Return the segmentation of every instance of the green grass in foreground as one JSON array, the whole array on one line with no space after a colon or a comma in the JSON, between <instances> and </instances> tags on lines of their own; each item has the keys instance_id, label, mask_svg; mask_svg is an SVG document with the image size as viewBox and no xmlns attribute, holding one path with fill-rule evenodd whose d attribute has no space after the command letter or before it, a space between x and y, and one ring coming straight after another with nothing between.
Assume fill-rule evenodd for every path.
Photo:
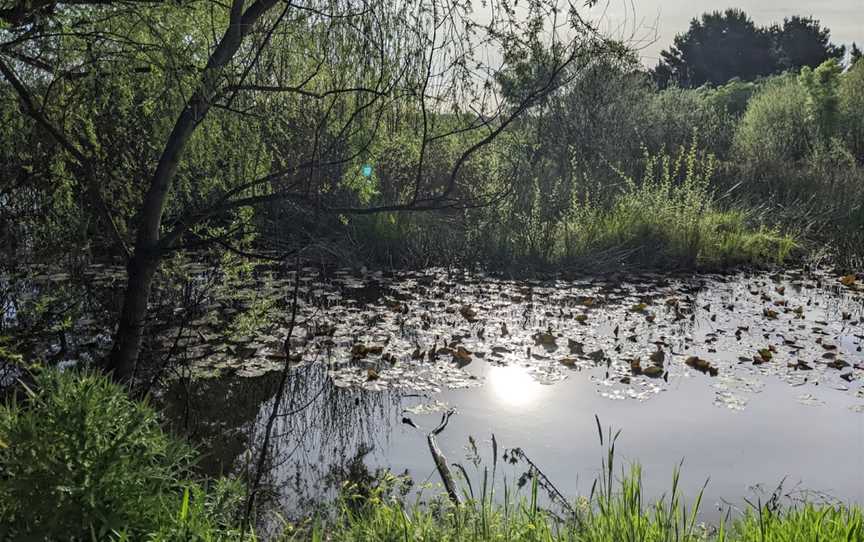
<instances>
[{"instance_id":1,"label":"green grass in foreground","mask_svg":"<svg viewBox=\"0 0 864 542\"><path fill-rule=\"evenodd\" d=\"M329 522L319 522L309 531L296 534L288 540L356 542L388 541L469 542L511 541L516 542L755 542L864 542L861 510L856 508L804 505L773 510L766 507L748 512L740 518L718 526L707 526L697 523L698 498L689 509L674 489L671 497L652 504L643 502L639 467L635 467L622 482L615 483L615 490L581 502L577 508L575 518L565 520L537 507L535 487L531 497L515 502L492 504L488 501L473 502L457 507L446 504L435 506L409 506L375 495L360 506L343 500L336 518Z\"/></svg>"}]
</instances>

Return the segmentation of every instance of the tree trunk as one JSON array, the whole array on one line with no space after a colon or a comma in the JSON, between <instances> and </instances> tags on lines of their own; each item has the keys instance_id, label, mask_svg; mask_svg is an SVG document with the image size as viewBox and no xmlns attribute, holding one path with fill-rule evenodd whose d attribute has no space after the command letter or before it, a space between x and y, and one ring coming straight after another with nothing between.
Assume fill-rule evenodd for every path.
<instances>
[{"instance_id":1,"label":"tree trunk","mask_svg":"<svg viewBox=\"0 0 864 542\"><path fill-rule=\"evenodd\" d=\"M133 378L141 347L143 327L154 276L158 268L164 246L159 242L163 215L172 181L175 177L181 157L194 131L207 114L217 93L218 81L223 68L232 60L244 38L252 29L255 23L276 4L277 0L257 0L244 12L245 0L232 0L229 25L210 57L196 89L176 121L163 150L141 207L140 221L133 254L127 266L128 281L116 336L107 367L117 381L128 382Z\"/></svg>"},{"instance_id":2,"label":"tree trunk","mask_svg":"<svg viewBox=\"0 0 864 542\"><path fill-rule=\"evenodd\" d=\"M107 368L112 374L114 379L123 382L130 382L134 376L140 352L144 327L153 279L159 264L158 256L143 257L137 253L130 260L127 266L128 281L124 294L124 298L118 326Z\"/></svg>"}]
</instances>

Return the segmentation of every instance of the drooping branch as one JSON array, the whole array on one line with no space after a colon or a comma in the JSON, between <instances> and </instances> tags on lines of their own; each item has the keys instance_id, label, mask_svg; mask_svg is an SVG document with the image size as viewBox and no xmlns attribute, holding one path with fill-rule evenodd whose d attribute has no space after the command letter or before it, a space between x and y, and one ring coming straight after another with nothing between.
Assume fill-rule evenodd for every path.
<instances>
[{"instance_id":1,"label":"drooping branch","mask_svg":"<svg viewBox=\"0 0 864 542\"><path fill-rule=\"evenodd\" d=\"M5 22L14 28L26 24L36 17L41 14L50 14L56 10L58 6L111 6L137 4L162 4L164 0L39 0L20 0L9 7L0 9L0 21Z\"/></svg>"},{"instance_id":2,"label":"drooping branch","mask_svg":"<svg viewBox=\"0 0 864 542\"><path fill-rule=\"evenodd\" d=\"M164 209L169 189L177 171L181 157L194 131L208 113L214 99L218 80L224 67L233 59L245 38L259 19L276 4L278 0L258 0L243 13L244 0L234 0L231 9L229 25L210 57L195 91L176 121L163 149L142 206L142 218L138 233L138 247L149 251L155 249L158 242Z\"/></svg>"},{"instance_id":3,"label":"drooping branch","mask_svg":"<svg viewBox=\"0 0 864 542\"><path fill-rule=\"evenodd\" d=\"M86 156L83 151L74 144L61 129L48 119L42 108L38 107L30 92L8 64L0 57L0 72L13 88L18 96L25 113L50 134L55 141L67 152L72 156L78 175L83 178L86 189L96 207L98 212L108 227L115 241L125 254L129 255L129 249L123 236L99 188L93 165L93 160Z\"/></svg>"},{"instance_id":4,"label":"drooping branch","mask_svg":"<svg viewBox=\"0 0 864 542\"><path fill-rule=\"evenodd\" d=\"M561 82L562 74L580 57L579 52L573 51L567 58L561 61L538 87L526 95L506 113L501 108L487 120L478 115L480 121L460 130L443 134L429 135L424 129L423 146L442 138L486 128L487 133L460 154L450 172L447 183L440 192L420 197L419 177L422 172L418 170L412 197L407 201L361 207L333 205L322 205L319 200L314 201L319 211L336 214L368 215L389 212L418 212L477 207L477 205L460 205L449 198L455 190L461 169L475 154L488 145L540 100L556 89ZM234 198L243 191L275 181L313 163L309 162L281 171L271 173L261 178L242 184L226 193L222 198L209 208L201 209L182 218L175 227L163 240L162 247L167 249L185 232L197 224L235 209L282 201L292 201L299 204L313 204L307 194L284 190L267 194ZM303 93L299 87L273 87L265 90ZM328 163L333 165L346 163L353 159L354 155ZM385 94L372 92L376 97Z\"/></svg>"},{"instance_id":5,"label":"drooping branch","mask_svg":"<svg viewBox=\"0 0 864 542\"><path fill-rule=\"evenodd\" d=\"M169 193L185 150L195 130L205 118L218 94L219 82L225 68L234 58L245 38L264 15L277 4L278 0L257 0L244 12L245 0L232 0L228 27L212 52L191 97L176 120L164 146L142 203L134 252L127 266L128 282L113 348L105 366L117 380L126 381L133 377L140 351L150 292L161 258L159 242L163 216L168 200Z\"/></svg>"}]
</instances>

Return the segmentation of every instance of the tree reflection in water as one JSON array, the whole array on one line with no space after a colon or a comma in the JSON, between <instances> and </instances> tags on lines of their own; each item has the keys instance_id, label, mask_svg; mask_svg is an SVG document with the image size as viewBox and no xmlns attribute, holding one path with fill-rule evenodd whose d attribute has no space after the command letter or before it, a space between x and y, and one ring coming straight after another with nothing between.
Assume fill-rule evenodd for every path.
<instances>
[{"instance_id":1,"label":"tree reflection in water","mask_svg":"<svg viewBox=\"0 0 864 542\"><path fill-rule=\"evenodd\" d=\"M392 421L400 410L398 391L371 392L334 386L325 363L313 362L292 368L274 426L262 480L262 497L259 509L277 512L284 517L292 517L311 510L336 493L345 473L357 473L357 460L376 453L388 440ZM233 472L251 481L274 401L280 373L269 373L255 378L224 377L199 380L189 387L189 394L179 383L164 395L168 414L193 440L202 444L205 454L200 467L210 475ZM266 525L270 513L258 518Z\"/></svg>"},{"instance_id":2,"label":"tree reflection in water","mask_svg":"<svg viewBox=\"0 0 864 542\"><path fill-rule=\"evenodd\" d=\"M327 374L327 367L320 363L312 363L292 370L273 430L262 486L282 515L295 515L313 508L324 499L333 496L341 480L331 473L352 471L350 463L357 457L370 452L374 454L378 443L389 438L389 428L399 408L399 398L396 392L371 393L360 390L337 388ZM267 419L270 414L275 397L263 402L254 420L248 427L249 450L238 459L237 468L243 470L253 468L264 434Z\"/></svg>"}]
</instances>

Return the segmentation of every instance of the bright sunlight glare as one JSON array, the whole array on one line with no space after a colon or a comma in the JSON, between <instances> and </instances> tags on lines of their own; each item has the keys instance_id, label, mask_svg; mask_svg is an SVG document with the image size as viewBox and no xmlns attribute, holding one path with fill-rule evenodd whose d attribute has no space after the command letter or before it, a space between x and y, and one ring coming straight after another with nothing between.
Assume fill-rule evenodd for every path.
<instances>
[{"instance_id":1,"label":"bright sunlight glare","mask_svg":"<svg viewBox=\"0 0 864 542\"><path fill-rule=\"evenodd\" d=\"M545 387L537 382L524 367L507 366L495 367L489 367L489 371L486 377L486 385L495 401L502 406L512 408L522 408L529 407L538 402L545 392Z\"/></svg>"}]
</instances>

